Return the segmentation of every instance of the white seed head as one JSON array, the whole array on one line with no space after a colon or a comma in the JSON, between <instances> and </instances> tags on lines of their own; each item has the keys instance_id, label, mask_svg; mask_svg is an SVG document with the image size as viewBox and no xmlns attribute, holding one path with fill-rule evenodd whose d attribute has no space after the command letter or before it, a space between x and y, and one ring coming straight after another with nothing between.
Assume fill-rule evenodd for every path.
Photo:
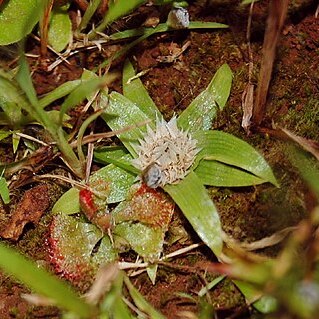
<instances>
[{"instance_id":1,"label":"white seed head","mask_svg":"<svg viewBox=\"0 0 319 319\"><path fill-rule=\"evenodd\" d=\"M163 187L165 185L175 183L184 178L188 173L191 166L192 165L199 150L196 147L197 141L191 137L188 133L178 129L176 119L174 116L168 123L164 120L157 120L155 132L148 125L147 131L143 139L139 140L140 145L137 148L138 158L131 161L133 165L142 171L142 180L150 187L155 188L159 186Z\"/></svg>"}]
</instances>

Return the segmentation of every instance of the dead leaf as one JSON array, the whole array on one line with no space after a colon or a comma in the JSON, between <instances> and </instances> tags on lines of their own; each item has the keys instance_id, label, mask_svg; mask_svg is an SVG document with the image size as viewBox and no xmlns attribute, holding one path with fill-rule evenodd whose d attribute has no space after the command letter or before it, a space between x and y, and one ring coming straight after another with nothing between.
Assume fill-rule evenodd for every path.
<instances>
[{"instance_id":1,"label":"dead leaf","mask_svg":"<svg viewBox=\"0 0 319 319\"><path fill-rule=\"evenodd\" d=\"M14 240L18 240L23 231L24 227L27 223L37 223L45 211L49 206L50 202L48 194L48 188L46 184L41 184L25 192L22 198L13 212L10 219L7 224L3 226L0 232L0 236L4 238Z\"/></svg>"},{"instance_id":2,"label":"dead leaf","mask_svg":"<svg viewBox=\"0 0 319 319\"><path fill-rule=\"evenodd\" d=\"M249 82L246 86L244 91L242 95L242 102L243 116L241 125L245 130L247 133L249 130L249 126L250 128L252 114L253 110L254 96L254 87L255 86L250 83Z\"/></svg>"}]
</instances>

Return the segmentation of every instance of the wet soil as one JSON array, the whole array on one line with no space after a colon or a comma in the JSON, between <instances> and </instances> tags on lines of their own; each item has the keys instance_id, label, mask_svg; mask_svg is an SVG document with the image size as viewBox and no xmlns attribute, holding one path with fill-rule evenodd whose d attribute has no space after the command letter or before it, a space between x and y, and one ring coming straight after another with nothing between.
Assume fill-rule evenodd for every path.
<instances>
[{"instance_id":1,"label":"wet soil","mask_svg":"<svg viewBox=\"0 0 319 319\"><path fill-rule=\"evenodd\" d=\"M274 70L267 103L267 112L262 124L265 133L246 133L241 126L242 114L242 94L247 83L249 55L246 34L248 7L239 6L239 1L193 1L189 8L191 20L214 21L228 24L230 28L219 30L199 30L195 31L181 30L165 34L156 35L134 48L128 55L138 71L146 71L141 78L153 100L166 118L179 113L205 88L218 68L224 63L228 63L234 75L230 98L225 109L213 124L213 128L231 133L247 141L263 154L272 167L282 187L276 188L270 185L241 188L210 188L209 192L218 208L224 231L236 239L249 242L260 239L288 226L294 225L307 216L314 203L310 193L287 158L286 142L268 133L274 125L284 127L306 138L318 140L319 129L319 18L315 18L316 1L301 1L292 1L278 47ZM171 267L160 267L156 284L152 285L145 273L138 276L132 280L144 297L168 318L183 318L182 311L198 312L201 304L179 293L194 297L204 285L218 275L198 270L197 264L216 260L208 249L201 247L185 257L173 259ZM69 60L69 64L61 63L49 73L46 68L57 58L50 52L47 58L29 58L36 90L39 95L45 94L64 82L79 78L84 68L92 69L119 47L103 47L103 51L83 51ZM59 310L52 308L31 306L20 296L28 290L1 273L0 301L0 318L59 318ZM219 318L250 318L256 316L256 312L246 306L244 298L230 281L223 281L208 295ZM11 243L24 253L43 265L48 263L45 240L50 208L39 221L30 219L19 239ZM267 15L267 1L262 1L255 6L252 18L251 43L253 55L253 84L257 85L265 23ZM172 251L199 240L185 220L181 220L190 235L185 241L166 246L166 252ZM190 46L171 63L163 62L162 57L169 56L188 42ZM141 20L148 14L163 15L159 8L141 8L137 17ZM38 184L34 182L14 191L17 205L23 193ZM28 53L39 54L39 45L34 39L28 43ZM264 249L264 254L275 257L280 247ZM2 220L7 221L14 212L14 207L7 207ZM119 59L112 68L120 71L124 59ZM121 91L121 85L118 79L109 88ZM12 160L15 155L5 153ZM116 27L125 27L125 21Z\"/></svg>"}]
</instances>

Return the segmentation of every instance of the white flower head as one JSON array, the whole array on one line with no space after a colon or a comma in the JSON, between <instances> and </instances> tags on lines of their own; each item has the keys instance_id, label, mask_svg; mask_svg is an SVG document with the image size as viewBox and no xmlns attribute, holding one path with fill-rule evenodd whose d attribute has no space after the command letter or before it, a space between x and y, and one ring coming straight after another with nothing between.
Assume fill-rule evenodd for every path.
<instances>
[{"instance_id":1,"label":"white flower head","mask_svg":"<svg viewBox=\"0 0 319 319\"><path fill-rule=\"evenodd\" d=\"M140 145L138 145L136 149L139 157L131 161L133 165L142 171L142 180L150 187L155 188L159 186L163 187L164 185L176 183L187 175L192 165L199 150L196 147L197 141L191 137L188 133L181 130L177 127L176 117L173 117L168 123L164 120L157 120L155 132L147 125L147 132L143 138L139 140Z\"/></svg>"}]
</instances>

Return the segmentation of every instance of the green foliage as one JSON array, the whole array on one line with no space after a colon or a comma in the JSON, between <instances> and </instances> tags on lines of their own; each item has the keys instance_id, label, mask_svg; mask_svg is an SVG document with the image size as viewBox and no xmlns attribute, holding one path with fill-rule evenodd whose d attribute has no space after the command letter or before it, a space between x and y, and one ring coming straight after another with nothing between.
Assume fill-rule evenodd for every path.
<instances>
[{"instance_id":1,"label":"green foliage","mask_svg":"<svg viewBox=\"0 0 319 319\"><path fill-rule=\"evenodd\" d=\"M242 0L241 4L244 5L250 4L254 2L258 2L260 0Z\"/></svg>"},{"instance_id":2,"label":"green foliage","mask_svg":"<svg viewBox=\"0 0 319 319\"><path fill-rule=\"evenodd\" d=\"M2 176L0 178L0 195L4 204L8 204L10 202L10 198L9 191L6 179Z\"/></svg>"},{"instance_id":3,"label":"green foliage","mask_svg":"<svg viewBox=\"0 0 319 319\"><path fill-rule=\"evenodd\" d=\"M13 43L19 41L31 32L33 28L39 20L42 13L42 7L45 1L35 0L10 0L1 5L0 16L0 45L5 45Z\"/></svg>"},{"instance_id":4,"label":"green foliage","mask_svg":"<svg viewBox=\"0 0 319 319\"><path fill-rule=\"evenodd\" d=\"M178 118L179 127L185 130L190 130L191 133L199 130L208 130L211 128L212 122L216 115L218 110L223 110L229 95L232 81L232 73L228 65L224 64L219 68L206 89L197 96L185 110L181 114Z\"/></svg>"},{"instance_id":5,"label":"green foliage","mask_svg":"<svg viewBox=\"0 0 319 319\"><path fill-rule=\"evenodd\" d=\"M221 233L222 231L219 217L216 209L214 205L200 180L194 172L190 172L181 182L175 185L166 185L164 189L173 199L182 211L196 232L206 245L214 252L216 256L220 256L223 244Z\"/></svg>"},{"instance_id":6,"label":"green foliage","mask_svg":"<svg viewBox=\"0 0 319 319\"><path fill-rule=\"evenodd\" d=\"M250 184L269 182L278 187L278 184L268 164L262 156L257 151L244 141L227 133L216 131L209 131L205 132L196 132L194 136L198 142L198 146L201 150L198 156L199 163L196 170L204 180L206 185L224 186L236 186L231 184L233 176L238 179L237 186L245 186ZM219 176L219 167L223 174ZM226 183L223 185L222 182Z\"/></svg>"},{"instance_id":7,"label":"green foliage","mask_svg":"<svg viewBox=\"0 0 319 319\"><path fill-rule=\"evenodd\" d=\"M57 7L53 8L51 15L51 19L48 32L48 40L50 45L58 52L60 52L65 49L68 44L72 39L72 28L71 21L68 14L68 5L63 7Z\"/></svg>"},{"instance_id":8,"label":"green foliage","mask_svg":"<svg viewBox=\"0 0 319 319\"><path fill-rule=\"evenodd\" d=\"M64 283L53 276L43 269L38 267L37 265L24 257L11 248L8 247L1 243L0 244L0 267L8 274L12 275L17 279L25 284L34 291L47 297L54 300L57 305L63 309L71 311L81 317L89 318L93 313L94 309L79 298L73 290Z\"/></svg>"}]
</instances>

